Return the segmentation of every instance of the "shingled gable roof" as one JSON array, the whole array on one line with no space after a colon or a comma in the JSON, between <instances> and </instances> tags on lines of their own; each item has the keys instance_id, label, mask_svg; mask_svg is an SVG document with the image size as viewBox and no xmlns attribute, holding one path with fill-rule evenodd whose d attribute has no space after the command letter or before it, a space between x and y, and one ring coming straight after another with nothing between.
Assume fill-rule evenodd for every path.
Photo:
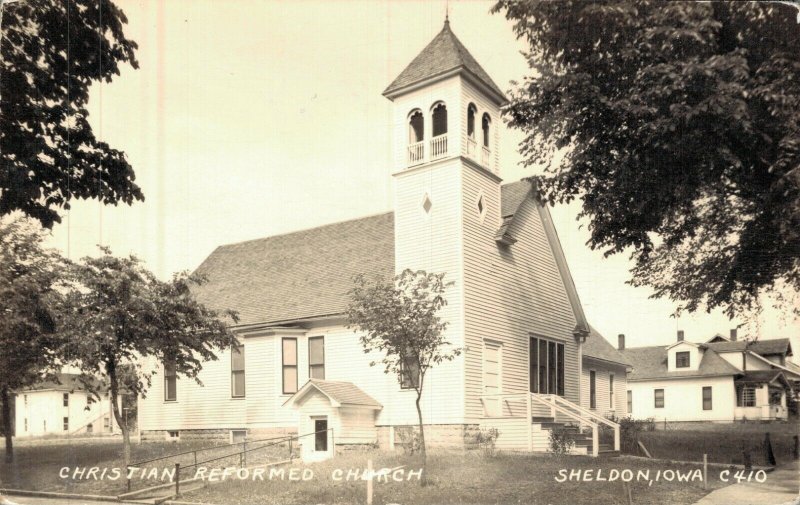
<instances>
[{"instance_id":1,"label":"shingled gable roof","mask_svg":"<svg viewBox=\"0 0 800 505\"><path fill-rule=\"evenodd\" d=\"M631 363L626 359L624 355L609 343L595 328L590 325L590 335L586 340L583 346L583 356L610 362L621 364L627 366L631 366Z\"/></svg>"},{"instance_id":2,"label":"shingled gable roof","mask_svg":"<svg viewBox=\"0 0 800 505\"><path fill-rule=\"evenodd\" d=\"M312 389L316 389L326 396L336 407L344 406L361 406L379 410L383 408L381 404L362 390L350 382L313 379L308 379L310 380L283 404L286 405L291 403L294 404L301 399Z\"/></svg>"},{"instance_id":3,"label":"shingled gable roof","mask_svg":"<svg viewBox=\"0 0 800 505\"><path fill-rule=\"evenodd\" d=\"M325 316L338 316L345 312L353 277L359 273L369 277L380 276L390 279L394 274L394 213L386 213L295 232L218 247L195 271L207 277L208 283L193 289L200 302L215 310L236 310L239 314L239 325L268 324L272 326ZM528 193L520 190L521 181L501 186L501 200L515 202L514 211Z\"/></svg>"},{"instance_id":4,"label":"shingled gable roof","mask_svg":"<svg viewBox=\"0 0 800 505\"><path fill-rule=\"evenodd\" d=\"M705 377L739 375L740 371L721 357L717 353L710 349L705 350L697 370L681 371L668 371L667 362L668 354L667 350L668 346L655 346L651 347L627 348L621 352L633 367L633 371L628 375L628 381L674 378L707 376Z\"/></svg>"},{"instance_id":5,"label":"shingled gable roof","mask_svg":"<svg viewBox=\"0 0 800 505\"><path fill-rule=\"evenodd\" d=\"M718 352L732 352L748 350L755 353L763 356L777 354L784 354L791 356L792 352L789 338L779 338L777 339L770 339L758 340L754 342L748 342L744 340L721 342L706 343L704 345Z\"/></svg>"},{"instance_id":6,"label":"shingled gable roof","mask_svg":"<svg viewBox=\"0 0 800 505\"><path fill-rule=\"evenodd\" d=\"M504 94L454 34L450 28L449 21L446 20L444 26L437 36L426 46L384 91L383 95L392 98L398 91L424 81L446 74L451 71L458 69L466 70L496 94L498 100L502 103L507 101Z\"/></svg>"}]
</instances>

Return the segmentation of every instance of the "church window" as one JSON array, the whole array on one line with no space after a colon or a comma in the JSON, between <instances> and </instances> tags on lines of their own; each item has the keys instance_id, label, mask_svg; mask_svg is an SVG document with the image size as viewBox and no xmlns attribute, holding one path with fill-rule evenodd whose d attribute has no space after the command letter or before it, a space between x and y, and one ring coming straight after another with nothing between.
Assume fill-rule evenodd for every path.
<instances>
[{"instance_id":1,"label":"church window","mask_svg":"<svg viewBox=\"0 0 800 505\"><path fill-rule=\"evenodd\" d=\"M485 113L482 118L483 145L486 149L490 149L490 135L491 119L489 115Z\"/></svg>"},{"instance_id":2,"label":"church window","mask_svg":"<svg viewBox=\"0 0 800 505\"><path fill-rule=\"evenodd\" d=\"M442 135L447 134L448 130L447 106L442 102L438 102L432 109L432 136L435 137Z\"/></svg>"},{"instance_id":3,"label":"church window","mask_svg":"<svg viewBox=\"0 0 800 505\"><path fill-rule=\"evenodd\" d=\"M468 107L467 124L467 134L470 139L475 139L475 123L477 112L477 108L474 103L470 103Z\"/></svg>"},{"instance_id":4,"label":"church window","mask_svg":"<svg viewBox=\"0 0 800 505\"><path fill-rule=\"evenodd\" d=\"M424 141L424 116L420 110L413 110L409 116L409 145Z\"/></svg>"}]
</instances>

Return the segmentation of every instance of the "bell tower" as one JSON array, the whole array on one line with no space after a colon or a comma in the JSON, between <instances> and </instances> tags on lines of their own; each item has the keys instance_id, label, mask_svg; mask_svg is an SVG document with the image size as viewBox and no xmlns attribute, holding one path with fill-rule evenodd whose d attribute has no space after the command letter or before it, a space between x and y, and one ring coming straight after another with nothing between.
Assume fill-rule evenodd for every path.
<instances>
[{"instance_id":1,"label":"bell tower","mask_svg":"<svg viewBox=\"0 0 800 505\"><path fill-rule=\"evenodd\" d=\"M382 93L393 102L393 154L395 250L395 269L398 274L406 268L446 274L445 280L453 282L447 293L448 304L439 315L448 322L447 340L457 347L464 347L465 309L465 286L482 275L465 271L465 257L496 246L493 238L501 223L499 157L500 109L507 101L503 93L454 34L446 19L443 28ZM429 398L432 423L464 422L464 394L454 396L451 391L441 398ZM454 384L463 385L464 361L460 359L434 368L431 380L451 382L454 376L461 377ZM433 397L448 388L431 388Z\"/></svg>"}]
</instances>

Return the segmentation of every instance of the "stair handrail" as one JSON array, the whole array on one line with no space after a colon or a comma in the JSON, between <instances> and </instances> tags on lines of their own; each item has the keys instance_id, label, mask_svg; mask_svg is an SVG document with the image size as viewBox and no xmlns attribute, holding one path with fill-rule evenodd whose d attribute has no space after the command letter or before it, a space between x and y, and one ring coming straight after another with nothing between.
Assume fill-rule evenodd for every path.
<instances>
[{"instance_id":1,"label":"stair handrail","mask_svg":"<svg viewBox=\"0 0 800 505\"><path fill-rule=\"evenodd\" d=\"M554 402L551 402L542 397L547 395L538 395L534 393L530 393L532 399L558 411L582 423L587 424L595 429L597 428L597 424L589 420L584 419L579 415L575 413L570 411L566 408L561 406Z\"/></svg>"},{"instance_id":2,"label":"stair handrail","mask_svg":"<svg viewBox=\"0 0 800 505\"><path fill-rule=\"evenodd\" d=\"M546 395L549 397L554 398L556 402L560 402L564 403L578 411L587 416L595 419L607 425L612 428L618 428L620 425L596 413L584 408L579 405L573 403L557 395Z\"/></svg>"},{"instance_id":3,"label":"stair handrail","mask_svg":"<svg viewBox=\"0 0 800 505\"><path fill-rule=\"evenodd\" d=\"M599 421L614 429L614 451L620 451L620 427L619 423L614 422L598 414L571 402L557 395L542 395L551 398L554 404L561 402L591 418Z\"/></svg>"}]
</instances>

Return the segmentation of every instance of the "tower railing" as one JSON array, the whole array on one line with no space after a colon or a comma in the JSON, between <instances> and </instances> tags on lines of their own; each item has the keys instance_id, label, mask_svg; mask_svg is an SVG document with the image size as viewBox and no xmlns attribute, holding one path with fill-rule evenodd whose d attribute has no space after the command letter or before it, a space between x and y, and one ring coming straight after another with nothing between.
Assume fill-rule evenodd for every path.
<instances>
[{"instance_id":1,"label":"tower railing","mask_svg":"<svg viewBox=\"0 0 800 505\"><path fill-rule=\"evenodd\" d=\"M417 165L424 161L424 141L420 141L409 145L408 148L407 162L409 166Z\"/></svg>"},{"instance_id":2,"label":"tower railing","mask_svg":"<svg viewBox=\"0 0 800 505\"><path fill-rule=\"evenodd\" d=\"M448 134L444 134L433 137L430 141L430 156L431 160L439 159L447 155L448 149Z\"/></svg>"}]
</instances>

